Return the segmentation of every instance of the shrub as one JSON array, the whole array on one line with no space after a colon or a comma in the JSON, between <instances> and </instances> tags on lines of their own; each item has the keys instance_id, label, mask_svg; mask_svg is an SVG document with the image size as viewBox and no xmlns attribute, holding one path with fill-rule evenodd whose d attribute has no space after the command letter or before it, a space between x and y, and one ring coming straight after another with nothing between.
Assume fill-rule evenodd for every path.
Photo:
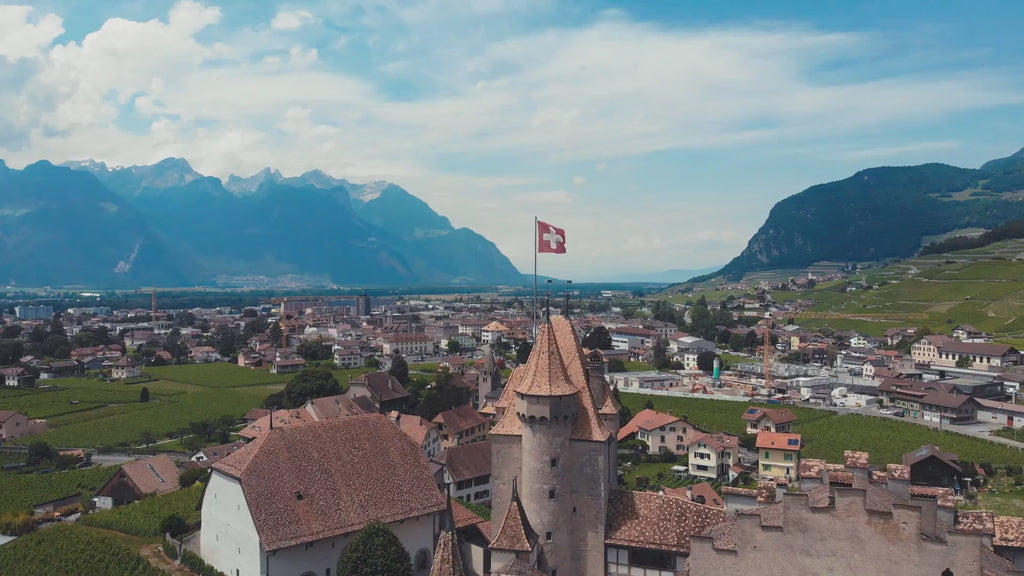
<instances>
[{"instance_id":1,"label":"shrub","mask_svg":"<svg viewBox=\"0 0 1024 576\"><path fill-rule=\"evenodd\" d=\"M162 533L169 534L173 537L177 537L183 534L189 530L189 524L183 517L177 514L171 514L163 519L160 524L160 529Z\"/></svg>"},{"instance_id":2,"label":"shrub","mask_svg":"<svg viewBox=\"0 0 1024 576\"><path fill-rule=\"evenodd\" d=\"M169 540L165 539L162 544L162 548L166 556L172 560L177 560L179 556L177 547L174 543Z\"/></svg>"},{"instance_id":3,"label":"shrub","mask_svg":"<svg viewBox=\"0 0 1024 576\"><path fill-rule=\"evenodd\" d=\"M379 522L371 522L356 536L350 545L342 554L339 560L337 572L338 576L409 576L412 572L411 559L401 542L391 531L386 524Z\"/></svg>"},{"instance_id":4,"label":"shrub","mask_svg":"<svg viewBox=\"0 0 1024 576\"><path fill-rule=\"evenodd\" d=\"M199 468L192 468L194 469L189 469L182 473L179 478L179 484L181 488L187 488L199 481L203 481L209 476L209 471Z\"/></svg>"},{"instance_id":5,"label":"shrub","mask_svg":"<svg viewBox=\"0 0 1024 576\"><path fill-rule=\"evenodd\" d=\"M200 557L187 549L183 549L180 558L182 563L194 572L200 576L226 576L225 574L217 570L208 564Z\"/></svg>"}]
</instances>

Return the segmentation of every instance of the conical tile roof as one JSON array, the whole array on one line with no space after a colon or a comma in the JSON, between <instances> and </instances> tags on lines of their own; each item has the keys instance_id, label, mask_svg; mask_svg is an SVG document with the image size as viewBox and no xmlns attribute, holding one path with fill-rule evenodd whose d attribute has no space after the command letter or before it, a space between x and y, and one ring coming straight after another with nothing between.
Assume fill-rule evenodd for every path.
<instances>
[{"instance_id":1,"label":"conical tile roof","mask_svg":"<svg viewBox=\"0 0 1024 576\"><path fill-rule=\"evenodd\" d=\"M534 396L567 396L576 394L577 390L570 380L563 357L560 352L553 327L550 322L545 322L542 326L518 387L516 391L523 395Z\"/></svg>"}]
</instances>

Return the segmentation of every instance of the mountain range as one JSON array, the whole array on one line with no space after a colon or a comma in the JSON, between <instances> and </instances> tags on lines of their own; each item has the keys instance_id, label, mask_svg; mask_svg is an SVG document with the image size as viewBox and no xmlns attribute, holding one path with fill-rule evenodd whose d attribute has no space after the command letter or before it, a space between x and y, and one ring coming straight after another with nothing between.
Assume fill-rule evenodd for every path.
<instances>
[{"instance_id":1,"label":"mountain range","mask_svg":"<svg viewBox=\"0 0 1024 576\"><path fill-rule=\"evenodd\" d=\"M17 171L0 162L0 280L27 286L82 285L103 287L211 285L237 277L300 277L320 283L347 286L478 284L521 284L524 278L492 242L468 228L455 228L425 202L396 185L385 182L355 184L315 170L289 179L270 167L248 178L232 176L226 182L196 172L185 159L169 158L152 165L109 168L105 163L87 160L57 166L43 160Z\"/></svg>"},{"instance_id":2,"label":"mountain range","mask_svg":"<svg viewBox=\"0 0 1024 576\"><path fill-rule=\"evenodd\" d=\"M691 279L697 282L720 276L736 281L748 272L808 266L821 261L856 262L874 261L911 256L920 249L924 237L969 228L993 228L1009 221L1024 218L1024 153L1023 149L1009 157L993 160L976 169L962 168L936 163L905 167L880 167L863 170L844 180L813 186L777 203L741 253L719 271Z\"/></svg>"}]
</instances>

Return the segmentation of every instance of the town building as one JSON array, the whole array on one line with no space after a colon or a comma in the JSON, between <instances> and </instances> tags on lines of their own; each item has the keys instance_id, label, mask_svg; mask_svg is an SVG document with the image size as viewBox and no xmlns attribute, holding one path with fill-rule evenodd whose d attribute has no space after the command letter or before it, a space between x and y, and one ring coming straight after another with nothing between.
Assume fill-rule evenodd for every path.
<instances>
[{"instance_id":1,"label":"town building","mask_svg":"<svg viewBox=\"0 0 1024 576\"><path fill-rule=\"evenodd\" d=\"M761 477L770 478L786 481L794 481L799 479L799 465L801 445L801 438L800 434L770 432L759 432L757 436L756 445L759 455L759 467L758 472Z\"/></svg>"},{"instance_id":2,"label":"town building","mask_svg":"<svg viewBox=\"0 0 1024 576\"><path fill-rule=\"evenodd\" d=\"M118 380L141 377L141 365L135 359L128 355L124 355L111 365L111 379Z\"/></svg>"},{"instance_id":3,"label":"town building","mask_svg":"<svg viewBox=\"0 0 1024 576\"><path fill-rule=\"evenodd\" d=\"M762 431L784 433L791 433L793 425L797 420L797 418L790 409L782 409L760 408L755 407L747 409L742 417L746 425L746 434L756 434Z\"/></svg>"},{"instance_id":4,"label":"town building","mask_svg":"<svg viewBox=\"0 0 1024 576\"><path fill-rule=\"evenodd\" d=\"M407 334L395 334L386 338L382 344L382 350L385 355L420 356L434 354L435 350L435 339L423 333L409 333Z\"/></svg>"},{"instance_id":5,"label":"town building","mask_svg":"<svg viewBox=\"0 0 1024 576\"><path fill-rule=\"evenodd\" d=\"M394 411L389 414L389 418L416 443L421 446L424 454L429 460L434 457L443 450L441 435L433 423L417 415L404 414Z\"/></svg>"},{"instance_id":6,"label":"town building","mask_svg":"<svg viewBox=\"0 0 1024 576\"><path fill-rule=\"evenodd\" d=\"M272 362L270 371L275 374L281 374L296 373L305 369L307 363L305 359L301 358L280 358L282 359L277 359Z\"/></svg>"},{"instance_id":7,"label":"town building","mask_svg":"<svg viewBox=\"0 0 1024 576\"><path fill-rule=\"evenodd\" d=\"M654 371L646 371L642 372L627 372L613 373L608 376L614 388L627 391L632 390L639 390L669 388L680 386L683 379L680 375L673 373L666 373Z\"/></svg>"},{"instance_id":8,"label":"town building","mask_svg":"<svg viewBox=\"0 0 1024 576\"><path fill-rule=\"evenodd\" d=\"M192 462L198 463L203 468L208 468L217 462L245 445L245 442L239 441L208 447L199 450L188 459Z\"/></svg>"},{"instance_id":9,"label":"town building","mask_svg":"<svg viewBox=\"0 0 1024 576\"><path fill-rule=\"evenodd\" d=\"M54 313L53 307L49 305L30 305L26 306L15 306L15 316L20 320L47 320L51 319Z\"/></svg>"},{"instance_id":10,"label":"town building","mask_svg":"<svg viewBox=\"0 0 1024 576\"><path fill-rule=\"evenodd\" d=\"M354 400L358 397L367 397L379 413L387 413L393 411L402 411L410 398L410 394L398 380L387 372L380 371L368 373L352 378L349 383L349 389L345 394Z\"/></svg>"},{"instance_id":11,"label":"town building","mask_svg":"<svg viewBox=\"0 0 1024 576\"><path fill-rule=\"evenodd\" d=\"M129 504L150 496L165 494L179 489L179 469L166 453L148 458L134 461L124 464L97 493L95 499L96 509L109 509L119 506Z\"/></svg>"},{"instance_id":12,"label":"town building","mask_svg":"<svg viewBox=\"0 0 1024 576\"><path fill-rule=\"evenodd\" d=\"M943 451L935 445L926 445L918 450L904 455L902 463L910 469L910 480L912 484L949 488L963 489L958 482L963 475L963 470L959 462L957 454Z\"/></svg>"},{"instance_id":13,"label":"town building","mask_svg":"<svg viewBox=\"0 0 1024 576\"><path fill-rule=\"evenodd\" d=\"M414 571L425 574L429 570L445 503L419 447L385 416L376 414L329 420L274 429L215 464L202 504L203 526L200 535L201 557L224 574L260 576L284 574L329 574L336 569L339 558L359 530L374 519L386 523L412 557Z\"/></svg>"},{"instance_id":14,"label":"town building","mask_svg":"<svg viewBox=\"0 0 1024 576\"><path fill-rule=\"evenodd\" d=\"M23 387L32 386L35 380L33 376L25 368L17 367L0 368L0 380L5 386L12 387Z\"/></svg>"},{"instance_id":15,"label":"town building","mask_svg":"<svg viewBox=\"0 0 1024 576\"><path fill-rule=\"evenodd\" d=\"M948 336L942 335L928 335L920 339L911 346L911 355L915 363L929 365L935 363L939 360L939 350L946 344L954 340Z\"/></svg>"},{"instance_id":16,"label":"town building","mask_svg":"<svg viewBox=\"0 0 1024 576\"><path fill-rule=\"evenodd\" d=\"M333 354L334 361L337 368L342 368L347 369L364 367L365 362L359 347L336 347Z\"/></svg>"},{"instance_id":17,"label":"town building","mask_svg":"<svg viewBox=\"0 0 1024 576\"><path fill-rule=\"evenodd\" d=\"M487 344L494 344L506 338L510 330L508 326L498 321L493 321L481 329L480 338L482 343Z\"/></svg>"},{"instance_id":18,"label":"town building","mask_svg":"<svg viewBox=\"0 0 1024 576\"><path fill-rule=\"evenodd\" d=\"M661 413L651 409L644 409L638 413L624 426L618 431L617 438L618 443L634 439L645 442L648 446L648 451L655 454L668 452L675 454L685 454L695 434L702 433L687 421L685 416L679 417L669 413Z\"/></svg>"},{"instance_id":19,"label":"town building","mask_svg":"<svg viewBox=\"0 0 1024 576\"><path fill-rule=\"evenodd\" d=\"M731 481L737 474L733 469L734 464L739 463L739 437L719 432L699 434L691 438L688 448L688 467L690 475L710 481L727 482Z\"/></svg>"},{"instance_id":20,"label":"town building","mask_svg":"<svg viewBox=\"0 0 1024 576\"><path fill-rule=\"evenodd\" d=\"M489 506L491 499L491 479L492 453L490 440L446 448L432 460L442 467L443 481L442 485L447 485L450 496L466 502Z\"/></svg>"},{"instance_id":21,"label":"town building","mask_svg":"<svg viewBox=\"0 0 1024 576\"><path fill-rule=\"evenodd\" d=\"M436 425L441 438L443 447L448 448L485 440L489 426L489 420L481 415L470 403L439 413L432 421Z\"/></svg>"},{"instance_id":22,"label":"town building","mask_svg":"<svg viewBox=\"0 0 1024 576\"><path fill-rule=\"evenodd\" d=\"M29 421L27 415L17 412L5 410L0 410L0 441L8 441L13 440L30 435L29 426Z\"/></svg>"},{"instance_id":23,"label":"town building","mask_svg":"<svg viewBox=\"0 0 1024 576\"><path fill-rule=\"evenodd\" d=\"M964 357L970 363L967 367L981 370L1020 365L1020 352L1012 346L1004 344L950 341L944 344L938 351L938 357L932 364L947 367L956 367L959 360Z\"/></svg>"}]
</instances>

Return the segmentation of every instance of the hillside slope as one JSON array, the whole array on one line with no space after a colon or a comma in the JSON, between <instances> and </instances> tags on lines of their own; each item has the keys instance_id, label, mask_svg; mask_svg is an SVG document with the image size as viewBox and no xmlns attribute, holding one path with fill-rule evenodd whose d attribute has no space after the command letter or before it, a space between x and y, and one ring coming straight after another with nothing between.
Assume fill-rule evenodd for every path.
<instances>
[{"instance_id":1,"label":"hillside slope","mask_svg":"<svg viewBox=\"0 0 1024 576\"><path fill-rule=\"evenodd\" d=\"M910 256L919 248L923 237L964 228L990 228L1024 216L1024 149L1010 157L989 162L977 170L938 164L904 167L886 167L863 170L844 180L813 186L776 204L765 222L750 240L744 251L718 272L711 275L737 279L752 271L805 266L821 261L859 262Z\"/></svg>"}]
</instances>

